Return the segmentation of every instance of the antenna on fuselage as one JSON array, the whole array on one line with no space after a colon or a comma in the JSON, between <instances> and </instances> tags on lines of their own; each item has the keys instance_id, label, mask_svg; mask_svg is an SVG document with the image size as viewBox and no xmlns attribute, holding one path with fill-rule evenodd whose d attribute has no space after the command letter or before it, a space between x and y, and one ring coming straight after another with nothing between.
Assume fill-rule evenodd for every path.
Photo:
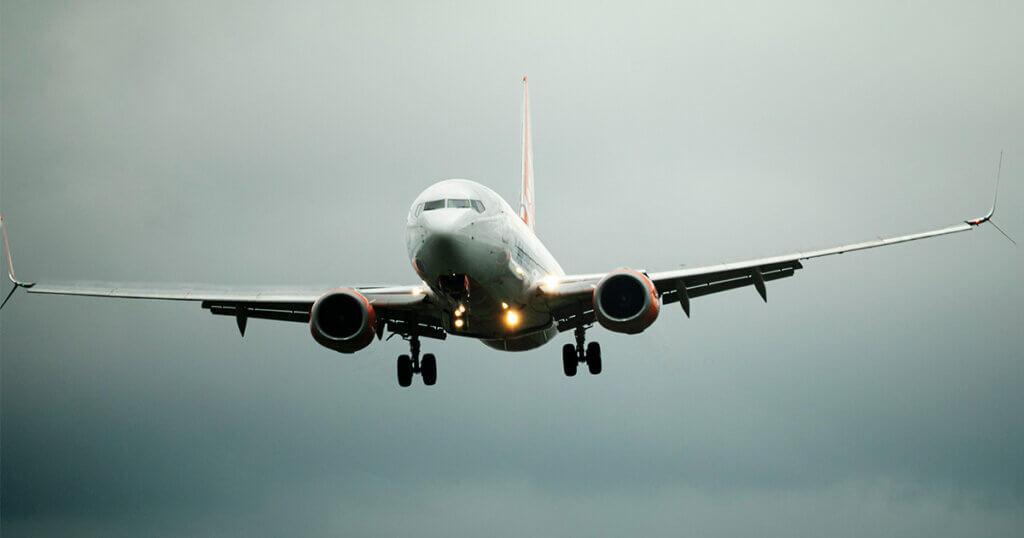
<instances>
[{"instance_id":1,"label":"antenna on fuselage","mask_svg":"<svg viewBox=\"0 0 1024 538\"><path fill-rule=\"evenodd\" d=\"M522 79L523 83L523 113L522 136L522 174L521 197L519 212L522 219L532 230L535 226L534 184L533 177L533 161L528 88L528 79L525 74Z\"/></svg>"}]
</instances>

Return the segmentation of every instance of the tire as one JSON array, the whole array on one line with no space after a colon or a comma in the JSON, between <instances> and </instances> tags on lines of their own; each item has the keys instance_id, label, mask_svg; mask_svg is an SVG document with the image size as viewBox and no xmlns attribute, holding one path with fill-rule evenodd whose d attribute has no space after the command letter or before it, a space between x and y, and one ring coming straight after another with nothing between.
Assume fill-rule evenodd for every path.
<instances>
[{"instance_id":1,"label":"tire","mask_svg":"<svg viewBox=\"0 0 1024 538\"><path fill-rule=\"evenodd\" d=\"M437 375L437 370L436 359L434 355L429 353L424 355L421 361L421 376L425 385L430 386L434 385L436 383Z\"/></svg>"},{"instance_id":2,"label":"tire","mask_svg":"<svg viewBox=\"0 0 1024 538\"><path fill-rule=\"evenodd\" d=\"M401 387L408 387L411 385L413 373L412 368L412 361L408 355L400 355L397 360L397 372L398 382Z\"/></svg>"},{"instance_id":3,"label":"tire","mask_svg":"<svg viewBox=\"0 0 1024 538\"><path fill-rule=\"evenodd\" d=\"M571 377L576 376L578 364L578 359L575 348L572 344L565 344L562 349L563 370L566 376Z\"/></svg>"},{"instance_id":4,"label":"tire","mask_svg":"<svg viewBox=\"0 0 1024 538\"><path fill-rule=\"evenodd\" d=\"M599 343L595 342L592 342L588 344L586 352L586 360L589 371L592 375L600 374L602 370L601 348Z\"/></svg>"}]
</instances>

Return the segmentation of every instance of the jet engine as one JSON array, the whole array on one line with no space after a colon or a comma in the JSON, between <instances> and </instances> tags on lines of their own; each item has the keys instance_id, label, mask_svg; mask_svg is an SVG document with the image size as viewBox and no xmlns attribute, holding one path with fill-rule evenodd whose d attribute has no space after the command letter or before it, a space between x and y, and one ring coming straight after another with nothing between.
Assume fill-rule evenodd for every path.
<instances>
[{"instance_id":1,"label":"jet engine","mask_svg":"<svg viewBox=\"0 0 1024 538\"><path fill-rule=\"evenodd\" d=\"M354 290L345 288L331 291L319 298L313 305L310 316L310 329L313 337L319 344L342 353L353 353L366 347L371 343L377 329L377 316L373 306L366 297Z\"/></svg>"},{"instance_id":2,"label":"jet engine","mask_svg":"<svg viewBox=\"0 0 1024 538\"><path fill-rule=\"evenodd\" d=\"M593 302L596 318L602 326L611 331L630 334L642 332L656 320L660 309L659 297L652 281L645 275L637 271L628 269L620 269L605 276L596 286L593 293Z\"/></svg>"}]
</instances>

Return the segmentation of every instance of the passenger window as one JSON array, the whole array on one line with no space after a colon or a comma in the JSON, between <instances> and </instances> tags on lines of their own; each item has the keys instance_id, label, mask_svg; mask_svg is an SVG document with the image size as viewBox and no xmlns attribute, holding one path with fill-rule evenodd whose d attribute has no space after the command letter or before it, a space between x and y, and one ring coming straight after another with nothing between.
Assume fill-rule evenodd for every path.
<instances>
[{"instance_id":1,"label":"passenger window","mask_svg":"<svg viewBox=\"0 0 1024 538\"><path fill-rule=\"evenodd\" d=\"M423 211L427 211L444 208L445 206L445 200L435 200L431 201L423 203Z\"/></svg>"}]
</instances>

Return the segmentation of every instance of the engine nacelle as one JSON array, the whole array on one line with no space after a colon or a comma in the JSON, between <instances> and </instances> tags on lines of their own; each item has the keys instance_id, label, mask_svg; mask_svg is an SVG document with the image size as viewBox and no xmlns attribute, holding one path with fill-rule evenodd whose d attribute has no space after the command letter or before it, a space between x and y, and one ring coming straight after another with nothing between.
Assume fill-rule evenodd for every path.
<instances>
[{"instance_id":1,"label":"engine nacelle","mask_svg":"<svg viewBox=\"0 0 1024 538\"><path fill-rule=\"evenodd\" d=\"M651 280L645 275L637 271L628 269L620 269L605 276L596 286L593 293L593 302L596 318L602 326L611 331L630 334L642 332L655 321L660 310L660 304L656 288Z\"/></svg>"},{"instance_id":2,"label":"engine nacelle","mask_svg":"<svg viewBox=\"0 0 1024 538\"><path fill-rule=\"evenodd\" d=\"M373 307L365 296L352 289L345 288L331 291L319 298L313 305L310 316L310 328L313 338L320 344L333 350L344 353L353 353L366 347L371 343L377 329L377 316Z\"/></svg>"}]
</instances>

